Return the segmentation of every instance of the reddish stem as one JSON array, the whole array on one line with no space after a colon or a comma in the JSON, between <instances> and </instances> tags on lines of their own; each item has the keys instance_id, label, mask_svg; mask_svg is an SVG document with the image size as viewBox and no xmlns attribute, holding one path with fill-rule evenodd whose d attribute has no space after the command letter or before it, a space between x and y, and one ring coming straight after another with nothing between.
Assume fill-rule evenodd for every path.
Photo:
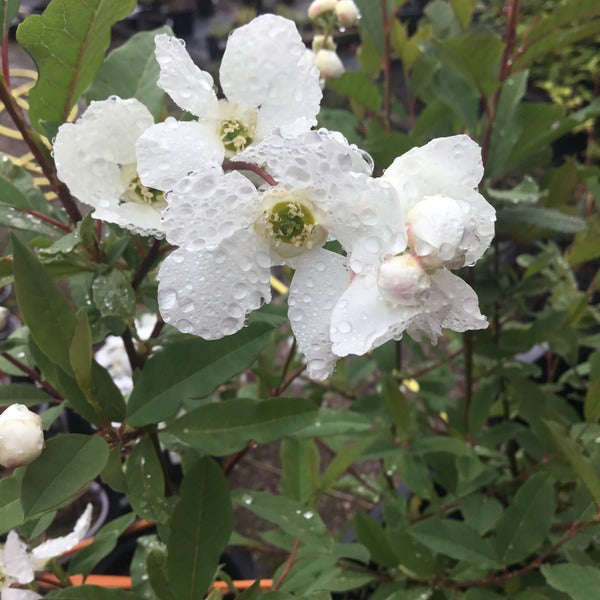
<instances>
[{"instance_id":1,"label":"reddish stem","mask_svg":"<svg viewBox=\"0 0 600 600\"><path fill-rule=\"evenodd\" d=\"M32 380L34 381L52 397L59 402L63 400L63 398L59 391L41 377L40 374L6 352L2 352L2 357L25 374Z\"/></svg>"},{"instance_id":2,"label":"reddish stem","mask_svg":"<svg viewBox=\"0 0 600 600\"><path fill-rule=\"evenodd\" d=\"M224 171L243 170L247 170L253 172L262 178L267 183L272 186L277 186L278 182L270 175L264 170L258 166L248 162L242 161L226 161L222 167Z\"/></svg>"},{"instance_id":3,"label":"reddish stem","mask_svg":"<svg viewBox=\"0 0 600 600\"><path fill-rule=\"evenodd\" d=\"M273 396L280 396L298 376L302 374L307 368L307 364L304 364L293 372L278 388L274 391Z\"/></svg>"},{"instance_id":4,"label":"reddish stem","mask_svg":"<svg viewBox=\"0 0 600 600\"><path fill-rule=\"evenodd\" d=\"M296 538L285 566L276 582L273 585L272 590L277 590L280 586L287 575L291 569L298 549L300 544L300 539Z\"/></svg>"},{"instance_id":5,"label":"reddish stem","mask_svg":"<svg viewBox=\"0 0 600 600\"><path fill-rule=\"evenodd\" d=\"M6 86L9 91L11 90L10 71L9 65L8 46L9 38L7 29L3 31L1 53L2 71Z\"/></svg>"},{"instance_id":6,"label":"reddish stem","mask_svg":"<svg viewBox=\"0 0 600 600\"><path fill-rule=\"evenodd\" d=\"M19 211L33 216L45 222L66 232L71 234L72 229L67 225L49 216L34 210L28 209L19 209Z\"/></svg>"}]
</instances>

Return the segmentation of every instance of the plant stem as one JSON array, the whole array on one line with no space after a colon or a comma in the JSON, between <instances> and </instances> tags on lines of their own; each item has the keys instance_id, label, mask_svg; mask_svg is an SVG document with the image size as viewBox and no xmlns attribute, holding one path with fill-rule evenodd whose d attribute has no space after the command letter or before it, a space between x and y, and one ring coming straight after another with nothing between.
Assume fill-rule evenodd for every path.
<instances>
[{"instance_id":1,"label":"plant stem","mask_svg":"<svg viewBox=\"0 0 600 600\"><path fill-rule=\"evenodd\" d=\"M150 271L160 255L161 245L161 240L155 238L153 244L133 275L131 283L132 288L135 290L139 287L143 280Z\"/></svg>"},{"instance_id":2,"label":"plant stem","mask_svg":"<svg viewBox=\"0 0 600 600\"><path fill-rule=\"evenodd\" d=\"M271 186L277 186L278 182L270 175L264 170L258 166L248 162L240 161L226 161L222 167L224 171L241 170L247 170L252 172L256 174L260 177Z\"/></svg>"},{"instance_id":3,"label":"plant stem","mask_svg":"<svg viewBox=\"0 0 600 600\"><path fill-rule=\"evenodd\" d=\"M10 69L9 65L8 46L9 42L8 27L9 24L7 24L7 29L2 32L1 63L2 61L2 72L7 89L11 92Z\"/></svg>"},{"instance_id":4,"label":"plant stem","mask_svg":"<svg viewBox=\"0 0 600 600\"><path fill-rule=\"evenodd\" d=\"M391 112L391 94L392 88L391 65L390 23L389 22L387 7L387 0L381 0L382 21L382 25L384 45L384 53L382 66L384 79L384 125L386 131L390 132Z\"/></svg>"},{"instance_id":5,"label":"plant stem","mask_svg":"<svg viewBox=\"0 0 600 600\"><path fill-rule=\"evenodd\" d=\"M280 586L287 575L291 569L298 549L300 544L300 539L296 538L285 566L276 582L273 585L272 590L277 590Z\"/></svg>"},{"instance_id":6,"label":"plant stem","mask_svg":"<svg viewBox=\"0 0 600 600\"><path fill-rule=\"evenodd\" d=\"M64 399L60 392L49 383L42 378L40 374L6 352L2 352L2 357L24 373L32 380L35 382L55 400L61 403Z\"/></svg>"},{"instance_id":7,"label":"plant stem","mask_svg":"<svg viewBox=\"0 0 600 600\"><path fill-rule=\"evenodd\" d=\"M0 77L0 99L4 104L9 115L36 160L40 166L52 189L59 199L71 221L75 224L82 219L81 213L65 184L58 179L54 164L40 137L28 126L22 111L15 101L8 87L4 77Z\"/></svg>"},{"instance_id":8,"label":"plant stem","mask_svg":"<svg viewBox=\"0 0 600 600\"><path fill-rule=\"evenodd\" d=\"M37 218L41 220L68 233L72 233L72 229L67 225L49 216L39 212L35 210L27 209L17 209L21 212L28 214Z\"/></svg>"},{"instance_id":9,"label":"plant stem","mask_svg":"<svg viewBox=\"0 0 600 600\"><path fill-rule=\"evenodd\" d=\"M283 381L281 385L273 392L272 396L280 396L295 379L306 370L308 364L303 364L290 375L287 380Z\"/></svg>"}]
</instances>

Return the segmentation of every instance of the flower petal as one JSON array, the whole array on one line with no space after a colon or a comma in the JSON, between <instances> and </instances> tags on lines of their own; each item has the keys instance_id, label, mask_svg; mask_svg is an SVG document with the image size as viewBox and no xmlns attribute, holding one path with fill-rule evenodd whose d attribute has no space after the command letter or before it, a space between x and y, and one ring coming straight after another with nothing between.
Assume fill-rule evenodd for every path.
<instances>
[{"instance_id":1,"label":"flower petal","mask_svg":"<svg viewBox=\"0 0 600 600\"><path fill-rule=\"evenodd\" d=\"M216 249L191 252L184 248L177 249L167 257L160 268L158 296L160 311L165 321L171 324L184 333L191 333L207 339L216 339L234 333L243 327L246 315L259 307L263 301L269 301L271 296L269 281L271 262L267 244L252 232L240 230L235 237L226 239Z\"/></svg>"},{"instance_id":2,"label":"flower petal","mask_svg":"<svg viewBox=\"0 0 600 600\"><path fill-rule=\"evenodd\" d=\"M487 319L480 313L477 296L474 290L459 277L444 269L440 269L431 276L432 285L429 298L420 308L420 312L409 324L407 331L414 339L419 340L425 335L435 343L442 334L442 328L447 328L459 332L486 328L488 324Z\"/></svg>"},{"instance_id":3,"label":"flower petal","mask_svg":"<svg viewBox=\"0 0 600 600\"><path fill-rule=\"evenodd\" d=\"M92 206L105 208L118 205L120 196L125 191L125 184L121 177L120 166L136 163L135 143L141 134L153 124L153 117L145 106L135 99L122 99L115 97L108 100L93 102L76 122L61 125L54 142L53 150L58 176L78 199Z\"/></svg>"},{"instance_id":4,"label":"flower petal","mask_svg":"<svg viewBox=\"0 0 600 600\"><path fill-rule=\"evenodd\" d=\"M214 82L212 76L195 65L185 48L184 41L166 34L160 34L155 37L155 55L160 67L160 75L157 83L173 100L179 107L201 118L216 118L218 102L216 95L213 89Z\"/></svg>"},{"instance_id":5,"label":"flower petal","mask_svg":"<svg viewBox=\"0 0 600 600\"><path fill-rule=\"evenodd\" d=\"M31 582L34 577L34 567L27 551L27 545L19 537L16 531L12 530L8 534L4 548L4 564L0 566L6 573L9 578L16 581L21 584L25 584Z\"/></svg>"},{"instance_id":6,"label":"flower petal","mask_svg":"<svg viewBox=\"0 0 600 600\"><path fill-rule=\"evenodd\" d=\"M161 213L165 206L163 202L152 205L141 204L129 202L126 202L116 207L96 208L92 216L97 219L109 222L114 223L137 234L145 236L153 236L160 239L164 237L163 227L161 223Z\"/></svg>"},{"instance_id":7,"label":"flower petal","mask_svg":"<svg viewBox=\"0 0 600 600\"><path fill-rule=\"evenodd\" d=\"M348 273L343 256L319 248L289 261L296 270L290 286L288 302L289 309L288 314L292 330L297 340L299 350L304 354L307 360L307 373L313 380L325 380L332 372L339 357L332 354L330 334L330 323L333 308L347 285Z\"/></svg>"},{"instance_id":8,"label":"flower petal","mask_svg":"<svg viewBox=\"0 0 600 600\"><path fill-rule=\"evenodd\" d=\"M168 196L169 205L163 216L163 224L168 240L173 244L184 247L189 251L199 251L216 248L223 240L237 234L243 229L250 227L259 215L258 194L255 188L244 176L237 172L223 173L219 167L213 167L202 172L191 174L180 181ZM246 253L242 247L241 252Z\"/></svg>"},{"instance_id":9,"label":"flower petal","mask_svg":"<svg viewBox=\"0 0 600 600\"><path fill-rule=\"evenodd\" d=\"M391 339L400 339L405 328L410 320L418 311L418 307L404 306L393 306L384 300L378 291L375 273L372 272L363 277L357 277L353 280L337 302L332 314L330 335L333 343L332 349L335 354L342 357L351 354L361 355Z\"/></svg>"},{"instance_id":10,"label":"flower petal","mask_svg":"<svg viewBox=\"0 0 600 600\"><path fill-rule=\"evenodd\" d=\"M322 94L317 70L313 65L294 23L285 18L270 14L266 14L253 19L250 23L233 31L228 40L220 70L220 84L228 100L248 108L260 108L257 123L257 132L260 138L276 127L290 123L304 116L310 125L315 125Z\"/></svg>"},{"instance_id":11,"label":"flower petal","mask_svg":"<svg viewBox=\"0 0 600 600\"><path fill-rule=\"evenodd\" d=\"M1 591L1 600L36 600L43 597L42 596L30 590L17 589L13 588L6 588Z\"/></svg>"},{"instance_id":12,"label":"flower petal","mask_svg":"<svg viewBox=\"0 0 600 600\"><path fill-rule=\"evenodd\" d=\"M31 557L36 569L41 568L50 559L61 555L71 549L83 539L90 528L93 509L92 504L88 504L86 508L75 524L73 531L65 536L48 540L34 548L31 553Z\"/></svg>"},{"instance_id":13,"label":"flower petal","mask_svg":"<svg viewBox=\"0 0 600 600\"><path fill-rule=\"evenodd\" d=\"M194 121L179 122L172 118L151 127L142 134L136 143L137 169L140 179L144 185L165 191L171 190L178 181L191 172L205 169L207 164L212 163L221 164L224 157L223 145L212 128L205 124Z\"/></svg>"}]
</instances>

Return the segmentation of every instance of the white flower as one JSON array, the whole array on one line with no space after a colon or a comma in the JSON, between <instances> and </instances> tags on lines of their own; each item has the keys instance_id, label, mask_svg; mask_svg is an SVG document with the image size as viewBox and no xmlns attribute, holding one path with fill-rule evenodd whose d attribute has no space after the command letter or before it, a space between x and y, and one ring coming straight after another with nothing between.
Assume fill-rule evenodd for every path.
<instances>
[{"instance_id":1,"label":"white flower","mask_svg":"<svg viewBox=\"0 0 600 600\"><path fill-rule=\"evenodd\" d=\"M10 531L4 545L0 547L0 600L28 600L42 597L29 590L10 589L11 584L15 583L24 585L30 583L34 580L34 573L41 570L50 559L66 553L83 539L90 527L92 515L92 505L88 504L82 515L78 519L72 532L65 536L48 540L39 545L28 552L27 545L22 541L14 530Z\"/></svg>"},{"instance_id":2,"label":"white flower","mask_svg":"<svg viewBox=\"0 0 600 600\"><path fill-rule=\"evenodd\" d=\"M264 138L273 128L293 125L301 130L307 130L315 124L322 94L318 74L293 22L282 17L268 14L254 19L248 24L233 31L229 38L220 67L220 83L227 99L217 100L211 75L201 70L193 63L181 40L162 34L155 37L155 54L160 67L159 84L180 107L196 116L199 121L179 122L172 119L151 128L137 144L141 179L147 185L169 191L176 182L189 172L198 170L207 162L221 163L224 157L231 157ZM174 146L187 149L176 157L169 150Z\"/></svg>"},{"instance_id":3,"label":"white flower","mask_svg":"<svg viewBox=\"0 0 600 600\"><path fill-rule=\"evenodd\" d=\"M116 224L137 233L162 237L160 229L160 213L166 205L162 192L143 186L138 176L135 152L135 144L140 135L153 124L153 117L145 106L135 99L112 98L102 101L93 101L76 122L61 125L54 141L53 152L59 177L79 200L94 207L94 217Z\"/></svg>"},{"instance_id":4,"label":"white flower","mask_svg":"<svg viewBox=\"0 0 600 600\"><path fill-rule=\"evenodd\" d=\"M358 21L360 17L359 11L353 0L339 0L335 7L335 12L339 22L342 27L349 27L355 25Z\"/></svg>"},{"instance_id":5,"label":"white flower","mask_svg":"<svg viewBox=\"0 0 600 600\"><path fill-rule=\"evenodd\" d=\"M392 247L398 252L405 248L406 240L403 229L388 225L402 222L397 197L391 185L368 177L369 167L347 143L325 131L312 131L295 136L275 132L236 157L236 161L264 167L277 184L273 186L262 183L258 189L242 174L234 171L224 174L216 164L208 171L190 174L179 182L169 196L169 205L163 219L167 240L180 247L166 258L159 272L159 305L164 319L182 331L213 339L234 333L242 327L246 314L270 299L269 275L271 266L286 263L294 267L301 281L321 264L325 270L330 253L320 249L327 239L336 239L346 248L353 247L349 261L358 269L376 265L381 248ZM296 283L290 293L290 305L307 306L321 292ZM309 361L322 359L306 350L304 341L298 340ZM303 318L298 310L292 324Z\"/></svg>"},{"instance_id":6,"label":"white flower","mask_svg":"<svg viewBox=\"0 0 600 600\"><path fill-rule=\"evenodd\" d=\"M412 149L396 159L384 174L383 178L390 182L396 189L404 208L411 252L419 257L426 269L445 268L455 269L474 264L489 246L494 234L495 210L475 189L484 175L480 147L465 134L433 140L424 146Z\"/></svg>"},{"instance_id":7,"label":"white flower","mask_svg":"<svg viewBox=\"0 0 600 600\"><path fill-rule=\"evenodd\" d=\"M312 41L312 48L313 54L324 48L331 50L336 50L337 47L331 35L315 34ZM314 56L313 59L314 62Z\"/></svg>"},{"instance_id":8,"label":"white flower","mask_svg":"<svg viewBox=\"0 0 600 600\"><path fill-rule=\"evenodd\" d=\"M41 419L39 415L31 411L23 404L12 404L0 414L0 465L11 468L27 464L36 459L42 451L44 440Z\"/></svg>"},{"instance_id":9,"label":"white flower","mask_svg":"<svg viewBox=\"0 0 600 600\"><path fill-rule=\"evenodd\" d=\"M310 5L307 12L309 19L314 20L322 16L326 13L334 11L339 0L313 0Z\"/></svg>"},{"instance_id":10,"label":"white flower","mask_svg":"<svg viewBox=\"0 0 600 600\"><path fill-rule=\"evenodd\" d=\"M321 49L316 52L314 59L314 63L321 75L325 79L334 79L342 75L345 69L341 60L334 50Z\"/></svg>"}]
</instances>

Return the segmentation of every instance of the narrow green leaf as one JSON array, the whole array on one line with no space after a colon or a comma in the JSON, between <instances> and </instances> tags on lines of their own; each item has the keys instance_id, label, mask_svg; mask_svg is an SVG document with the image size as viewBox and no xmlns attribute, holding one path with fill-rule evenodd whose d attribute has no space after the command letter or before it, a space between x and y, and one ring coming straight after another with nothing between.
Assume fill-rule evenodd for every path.
<instances>
[{"instance_id":1,"label":"narrow green leaf","mask_svg":"<svg viewBox=\"0 0 600 600\"><path fill-rule=\"evenodd\" d=\"M6 384L0 386L0 407L9 406L10 404L17 403L23 404L29 407L36 406L48 401L49 397L46 392L30 384Z\"/></svg>"},{"instance_id":2,"label":"narrow green leaf","mask_svg":"<svg viewBox=\"0 0 600 600\"><path fill-rule=\"evenodd\" d=\"M567 593L572 600L590 600L593 596L589 595L596 593L591 591L600 589L600 570L592 565L562 564L557 565L542 565L541 572L550 586L558 590Z\"/></svg>"},{"instance_id":3,"label":"narrow green leaf","mask_svg":"<svg viewBox=\"0 0 600 600\"><path fill-rule=\"evenodd\" d=\"M596 504L600 505L600 478L596 470L590 461L584 456L576 442L566 435L563 429L556 423L549 421L545 421L550 431L553 442L573 468L581 482L588 490L592 496Z\"/></svg>"},{"instance_id":4,"label":"narrow green leaf","mask_svg":"<svg viewBox=\"0 0 600 600\"><path fill-rule=\"evenodd\" d=\"M259 598L260 592L260 580L256 580L252 585L243 592L236 597L236 600L255 600Z\"/></svg>"},{"instance_id":5,"label":"narrow green leaf","mask_svg":"<svg viewBox=\"0 0 600 600\"><path fill-rule=\"evenodd\" d=\"M14 269L17 299L22 314L30 330L31 336L44 354L63 369L67 373L71 373L69 350L75 327L75 317L66 300L49 276L40 261L13 235L12 239L14 262Z\"/></svg>"},{"instance_id":6,"label":"narrow green leaf","mask_svg":"<svg viewBox=\"0 0 600 600\"><path fill-rule=\"evenodd\" d=\"M372 444L373 438L365 438L346 446L338 451L327 467L322 476L319 488L321 493L325 492L328 488L332 486L335 482L361 455L368 446Z\"/></svg>"},{"instance_id":7,"label":"narrow green leaf","mask_svg":"<svg viewBox=\"0 0 600 600\"><path fill-rule=\"evenodd\" d=\"M159 67L154 55L154 37L161 33L172 33L169 27L162 27L154 30L137 33L121 46L110 53L98 71L94 80L85 94L86 101L103 100L112 95L116 95L123 98L136 98L145 105L157 120L164 105L164 91L156 85L159 74Z\"/></svg>"},{"instance_id":8,"label":"narrow green leaf","mask_svg":"<svg viewBox=\"0 0 600 600\"><path fill-rule=\"evenodd\" d=\"M508 78L503 84L494 118L488 158L486 165L490 178L495 178L501 173L522 131L522 114L519 110L519 106L526 90L528 75L528 71L521 71Z\"/></svg>"},{"instance_id":9,"label":"narrow green leaf","mask_svg":"<svg viewBox=\"0 0 600 600\"><path fill-rule=\"evenodd\" d=\"M355 523L358 541L367 547L370 553L371 559L379 565L389 567L396 567L399 561L388 536L383 526L370 517L360 512L356 514Z\"/></svg>"},{"instance_id":10,"label":"narrow green leaf","mask_svg":"<svg viewBox=\"0 0 600 600\"><path fill-rule=\"evenodd\" d=\"M39 74L37 83L29 92L30 109L29 114L31 122L38 131L52 137L61 123L67 120L68 115L82 93L91 82L102 62L110 41L110 29L115 22L127 16L135 6L135 0L87 0L83 2L73 2L69 0L52 0L42 15L32 15L21 24L17 31L18 43L31 55L37 66Z\"/></svg>"},{"instance_id":11,"label":"narrow green leaf","mask_svg":"<svg viewBox=\"0 0 600 600\"><path fill-rule=\"evenodd\" d=\"M584 415L587 422L594 422L600 420L600 378L592 381L587 391L584 403Z\"/></svg>"},{"instance_id":12,"label":"narrow green leaf","mask_svg":"<svg viewBox=\"0 0 600 600\"><path fill-rule=\"evenodd\" d=\"M97 275L94 279L92 286L92 298L101 315L105 317L115 316L120 317L127 322L132 322L135 306L135 294L130 282L124 274L118 270L113 270L107 274Z\"/></svg>"},{"instance_id":13,"label":"narrow green leaf","mask_svg":"<svg viewBox=\"0 0 600 600\"><path fill-rule=\"evenodd\" d=\"M100 475L102 481L114 490L118 492L125 493L127 490L127 486L121 458L121 448L118 446L111 450L105 467Z\"/></svg>"},{"instance_id":14,"label":"narrow green leaf","mask_svg":"<svg viewBox=\"0 0 600 600\"><path fill-rule=\"evenodd\" d=\"M553 482L548 478L546 473L541 473L532 477L521 486L496 526L495 548L502 564L507 565L519 562L540 547L549 532L556 505Z\"/></svg>"},{"instance_id":15,"label":"narrow green leaf","mask_svg":"<svg viewBox=\"0 0 600 600\"><path fill-rule=\"evenodd\" d=\"M525 226L534 226L544 230L547 230L570 234L579 232L585 229L585 222L582 218L566 214L556 209L542 207L531 205L518 205L501 208L497 213L499 230L506 231L518 225Z\"/></svg>"},{"instance_id":16,"label":"narrow green leaf","mask_svg":"<svg viewBox=\"0 0 600 600\"><path fill-rule=\"evenodd\" d=\"M210 585L219 561L220 555L227 543L232 530L232 511L228 485L220 467L211 458L203 458L193 465L186 474L181 487L180 499L174 510L170 523L167 564L170 583L174 594L180 600L195 600L202 597Z\"/></svg>"},{"instance_id":17,"label":"narrow green leaf","mask_svg":"<svg viewBox=\"0 0 600 600\"><path fill-rule=\"evenodd\" d=\"M160 421L168 418L176 412L183 401L188 398L202 398L208 396L216 387L251 365L270 338L273 327L265 323L256 323L245 328L233 335L216 341L207 341L200 339L192 339L174 343L149 359L127 403L128 417L127 421L133 425L143 425Z\"/></svg>"},{"instance_id":18,"label":"narrow green leaf","mask_svg":"<svg viewBox=\"0 0 600 600\"><path fill-rule=\"evenodd\" d=\"M24 469L20 468L14 471L11 475L0 478L0 536L21 524L24 520L24 515L20 499L20 493L21 481L24 473Z\"/></svg>"},{"instance_id":19,"label":"narrow green leaf","mask_svg":"<svg viewBox=\"0 0 600 600\"><path fill-rule=\"evenodd\" d=\"M149 437L145 437L139 443L135 445L127 460L126 469L126 481L129 500L133 509L140 517L150 521L164 522L169 518L164 495L164 478L161 464L153 444Z\"/></svg>"},{"instance_id":20,"label":"narrow green leaf","mask_svg":"<svg viewBox=\"0 0 600 600\"><path fill-rule=\"evenodd\" d=\"M493 550L487 541L481 538L478 532L463 522L438 518L431 518L407 528L407 532L420 542L435 552L449 556L455 559L467 561L478 567L491 568L498 566L498 561Z\"/></svg>"},{"instance_id":21,"label":"narrow green leaf","mask_svg":"<svg viewBox=\"0 0 600 600\"><path fill-rule=\"evenodd\" d=\"M162 549L154 549L149 552L145 562L146 566L147 577L152 589L156 594L160 600L173 600L173 592L168 580L167 559L166 551Z\"/></svg>"},{"instance_id":22,"label":"narrow green leaf","mask_svg":"<svg viewBox=\"0 0 600 600\"><path fill-rule=\"evenodd\" d=\"M237 398L216 403L208 403L167 424L165 431L174 435L179 439L204 453L219 456L230 454L244 448L249 441L253 440L261 444L280 439L314 422L318 409L309 399L295 398L273 398L266 400Z\"/></svg>"},{"instance_id":23,"label":"narrow green leaf","mask_svg":"<svg viewBox=\"0 0 600 600\"><path fill-rule=\"evenodd\" d=\"M318 450L313 440L282 439L280 449L280 458L283 470L281 482L282 492L292 499L301 502L307 502L314 494L318 486L319 476L319 465L320 459Z\"/></svg>"},{"instance_id":24,"label":"narrow green leaf","mask_svg":"<svg viewBox=\"0 0 600 600\"><path fill-rule=\"evenodd\" d=\"M404 432L408 431L410 424L410 411L407 399L400 389L399 385L395 377L389 374L385 374L382 380L382 396L385 406L393 424Z\"/></svg>"},{"instance_id":25,"label":"narrow green leaf","mask_svg":"<svg viewBox=\"0 0 600 600\"><path fill-rule=\"evenodd\" d=\"M93 398L92 389L92 347L91 330L85 309L81 309L76 316L76 323L73 338L69 349L69 353L71 365L76 380L82 392L88 401Z\"/></svg>"},{"instance_id":26,"label":"narrow green leaf","mask_svg":"<svg viewBox=\"0 0 600 600\"><path fill-rule=\"evenodd\" d=\"M39 458L26 467L21 489L21 499L24 512L26 517L56 508L75 498L103 469L108 459L109 449L105 440L97 435L65 434L50 439Z\"/></svg>"},{"instance_id":27,"label":"narrow green leaf","mask_svg":"<svg viewBox=\"0 0 600 600\"><path fill-rule=\"evenodd\" d=\"M20 4L20 0L0 0L0 41L7 34L11 21L16 16Z\"/></svg>"},{"instance_id":28,"label":"narrow green leaf","mask_svg":"<svg viewBox=\"0 0 600 600\"><path fill-rule=\"evenodd\" d=\"M111 521L102 527L95 535L91 544L77 553L70 561L68 571L69 575L78 574L88 575L97 564L115 548L119 537L126 528L134 521L135 513L128 513Z\"/></svg>"}]
</instances>

